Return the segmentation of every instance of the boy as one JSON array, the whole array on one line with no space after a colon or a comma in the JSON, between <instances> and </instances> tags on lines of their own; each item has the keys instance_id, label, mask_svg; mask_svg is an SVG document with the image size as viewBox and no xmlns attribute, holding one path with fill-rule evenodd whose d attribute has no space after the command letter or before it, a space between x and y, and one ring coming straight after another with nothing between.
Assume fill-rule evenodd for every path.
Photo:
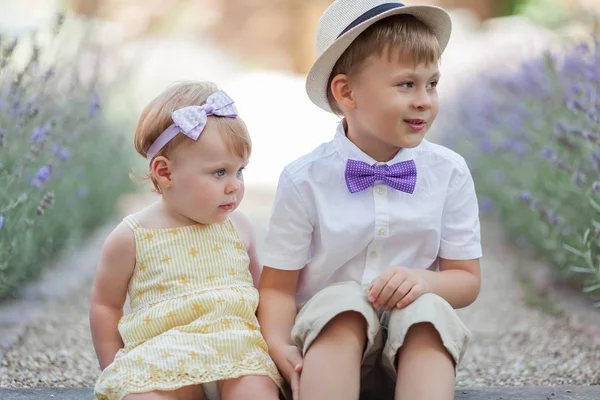
<instances>
[{"instance_id":1,"label":"boy","mask_svg":"<svg viewBox=\"0 0 600 400\"><path fill-rule=\"evenodd\" d=\"M343 116L334 139L285 167L280 177L264 249L264 267L260 287L259 319L273 359L291 385L295 398L315 400L358 399L361 389L388 387L397 400L454 399L455 369L463 355L471 334L453 310L471 304L479 293L481 246L477 199L471 175L463 158L450 150L423 140L439 110L436 88L440 76L437 64L450 36L451 20L443 9L427 6L410 6L383 0L337 0L322 14L317 35L318 57L305 82L308 95L317 106ZM383 391L377 398L392 398ZM376 373L381 366L386 374Z\"/></svg>"}]
</instances>

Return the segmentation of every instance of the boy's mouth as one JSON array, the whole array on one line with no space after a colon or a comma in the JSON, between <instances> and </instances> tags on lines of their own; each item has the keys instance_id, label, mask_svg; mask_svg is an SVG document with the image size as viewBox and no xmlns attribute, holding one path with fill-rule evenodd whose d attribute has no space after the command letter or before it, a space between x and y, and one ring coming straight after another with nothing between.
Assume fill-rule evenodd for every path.
<instances>
[{"instance_id":1,"label":"boy's mouth","mask_svg":"<svg viewBox=\"0 0 600 400\"><path fill-rule=\"evenodd\" d=\"M415 131L419 131L423 129L426 125L426 121L422 119L405 119L404 121L411 129Z\"/></svg>"}]
</instances>

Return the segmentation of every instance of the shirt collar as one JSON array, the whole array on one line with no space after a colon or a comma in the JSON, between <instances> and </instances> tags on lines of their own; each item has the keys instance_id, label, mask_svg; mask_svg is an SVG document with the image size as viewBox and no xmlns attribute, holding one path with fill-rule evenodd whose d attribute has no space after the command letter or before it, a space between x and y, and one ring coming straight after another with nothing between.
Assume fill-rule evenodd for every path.
<instances>
[{"instance_id":1,"label":"shirt collar","mask_svg":"<svg viewBox=\"0 0 600 400\"><path fill-rule=\"evenodd\" d=\"M349 159L352 159L364 162L370 165L389 165L414 158L415 151L411 148L406 148L400 149L393 159L387 162L378 162L358 148L354 143L347 138L346 133L344 119L338 125L333 143L337 151L345 161Z\"/></svg>"}]
</instances>

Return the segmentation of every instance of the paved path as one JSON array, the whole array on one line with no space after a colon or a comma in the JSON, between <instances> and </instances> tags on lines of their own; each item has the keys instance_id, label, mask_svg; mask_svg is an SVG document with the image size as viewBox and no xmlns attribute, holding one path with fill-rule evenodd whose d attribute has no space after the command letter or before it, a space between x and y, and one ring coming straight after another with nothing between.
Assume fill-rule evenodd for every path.
<instances>
[{"instance_id":1,"label":"paved path","mask_svg":"<svg viewBox=\"0 0 600 400\"><path fill-rule=\"evenodd\" d=\"M555 400L598 400L600 397L600 388L596 387L567 387L543 388L517 388L465 389L456 391L455 400L546 400L550 399ZM91 390L78 388L70 389L48 389L0 389L0 399L5 400L48 400L52 399L71 400L95 400Z\"/></svg>"}]
</instances>

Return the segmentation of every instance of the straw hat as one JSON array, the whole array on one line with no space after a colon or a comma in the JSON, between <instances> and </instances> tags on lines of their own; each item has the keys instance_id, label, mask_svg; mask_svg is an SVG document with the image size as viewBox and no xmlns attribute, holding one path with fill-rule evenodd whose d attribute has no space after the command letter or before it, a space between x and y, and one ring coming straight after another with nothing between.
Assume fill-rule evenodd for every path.
<instances>
[{"instance_id":1,"label":"straw hat","mask_svg":"<svg viewBox=\"0 0 600 400\"><path fill-rule=\"evenodd\" d=\"M406 6L402 3L386 0L335 0L324 13L319 21L316 38L316 50L318 57L308 74L306 82L306 90L311 101L324 110L332 112L327 100L327 86L330 75L337 61L354 40L371 25L384 18L396 15L405 14L413 15L427 25L437 38L442 52L445 48L449 40L451 31L451 19L447 12L439 7L422 5Z\"/></svg>"}]
</instances>

